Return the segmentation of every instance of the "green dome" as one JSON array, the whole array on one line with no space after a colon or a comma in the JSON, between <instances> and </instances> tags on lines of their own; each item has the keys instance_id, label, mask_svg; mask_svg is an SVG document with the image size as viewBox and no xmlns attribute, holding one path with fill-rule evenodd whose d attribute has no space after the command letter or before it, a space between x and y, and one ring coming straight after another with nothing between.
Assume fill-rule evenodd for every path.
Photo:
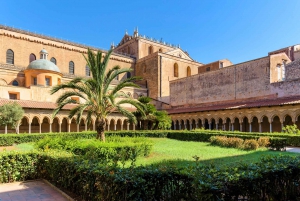
<instances>
[{"instance_id":1,"label":"green dome","mask_svg":"<svg viewBox=\"0 0 300 201\"><path fill-rule=\"evenodd\" d=\"M46 70L52 71L60 73L60 70L59 69L55 64L48 60L44 59L40 59L38 60L32 61L27 68L27 69L31 69Z\"/></svg>"}]
</instances>

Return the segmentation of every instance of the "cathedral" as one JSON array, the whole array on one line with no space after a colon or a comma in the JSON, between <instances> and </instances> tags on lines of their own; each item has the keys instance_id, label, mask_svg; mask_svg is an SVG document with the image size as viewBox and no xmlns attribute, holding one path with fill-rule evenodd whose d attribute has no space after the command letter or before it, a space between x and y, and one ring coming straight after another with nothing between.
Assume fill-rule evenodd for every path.
<instances>
[{"instance_id":1,"label":"cathedral","mask_svg":"<svg viewBox=\"0 0 300 201\"><path fill-rule=\"evenodd\" d=\"M135 98L142 96L150 96L157 109L165 109L172 118L172 130L185 129L189 130L198 128L255 132L280 132L284 126L295 124L300 128L300 45L294 45L270 52L263 57L237 64L233 64L229 59L222 59L206 64L201 63L193 59L187 52L182 50L179 45L175 45L140 34L136 28L131 36L126 32L118 44L110 44L113 52L109 62L109 69L118 64L121 68L131 68L133 72L124 74L113 81L113 85L131 76L139 76L144 79L138 82L141 88L126 88L120 92L126 97ZM56 117L52 116L53 110L56 106L55 102L60 94L49 95L52 86L69 81L75 77L87 77L91 75L83 55L87 54L87 49L108 51L14 28L0 25L0 105L12 102L18 103L25 111L19 127L19 133L69 132L91 130L95 130L95 120L88 126L84 116L78 125L74 119L68 119L68 111L75 106L71 104L61 110ZM107 118L107 130L134 130L135 126L119 113L114 113ZM0 127L0 133L14 133L15 129L7 127ZM78 102L83 101L78 97L71 97ZM134 111L135 107L127 109Z\"/></svg>"}]
</instances>

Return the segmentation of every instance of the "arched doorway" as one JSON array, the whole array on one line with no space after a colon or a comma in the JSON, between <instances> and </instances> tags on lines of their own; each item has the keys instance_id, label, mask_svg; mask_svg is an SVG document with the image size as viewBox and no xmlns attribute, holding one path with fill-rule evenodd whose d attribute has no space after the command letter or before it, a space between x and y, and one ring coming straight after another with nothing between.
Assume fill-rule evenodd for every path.
<instances>
[{"instance_id":1,"label":"arched doorway","mask_svg":"<svg viewBox=\"0 0 300 201\"><path fill-rule=\"evenodd\" d=\"M291 117L292 116L286 115L283 122L283 126L292 125L293 125L293 121Z\"/></svg>"},{"instance_id":2,"label":"arched doorway","mask_svg":"<svg viewBox=\"0 0 300 201\"><path fill-rule=\"evenodd\" d=\"M76 120L73 118L71 121L70 128L70 132L77 132L77 127Z\"/></svg>"},{"instance_id":3,"label":"arched doorway","mask_svg":"<svg viewBox=\"0 0 300 201\"><path fill-rule=\"evenodd\" d=\"M269 118L265 116L262 118L261 127L261 131L264 132L270 132L270 124L268 119Z\"/></svg>"},{"instance_id":4,"label":"arched doorway","mask_svg":"<svg viewBox=\"0 0 300 201\"><path fill-rule=\"evenodd\" d=\"M218 121L218 126L215 128L218 130L223 130L223 121L220 117Z\"/></svg>"},{"instance_id":5,"label":"arched doorway","mask_svg":"<svg viewBox=\"0 0 300 201\"><path fill-rule=\"evenodd\" d=\"M59 120L56 116L56 118L54 118L52 123L51 128L52 132L59 132Z\"/></svg>"},{"instance_id":6,"label":"arched doorway","mask_svg":"<svg viewBox=\"0 0 300 201\"><path fill-rule=\"evenodd\" d=\"M120 119L117 120L116 130L122 130L122 120ZM146 127L146 129L147 129L147 128Z\"/></svg>"},{"instance_id":7,"label":"arched doorway","mask_svg":"<svg viewBox=\"0 0 300 201\"><path fill-rule=\"evenodd\" d=\"M85 123L84 119L81 119L79 126L79 130L80 132L85 131Z\"/></svg>"},{"instance_id":8,"label":"arched doorway","mask_svg":"<svg viewBox=\"0 0 300 201\"><path fill-rule=\"evenodd\" d=\"M37 117L35 117L32 119L31 126L31 133L39 133L40 132L39 127L39 121Z\"/></svg>"},{"instance_id":9,"label":"arched doorway","mask_svg":"<svg viewBox=\"0 0 300 201\"><path fill-rule=\"evenodd\" d=\"M251 126L251 132L259 132L259 124L258 119L255 115L252 119Z\"/></svg>"},{"instance_id":10,"label":"arched doorway","mask_svg":"<svg viewBox=\"0 0 300 201\"><path fill-rule=\"evenodd\" d=\"M41 125L41 132L44 133L49 133L50 131L50 120L46 117L44 117L44 118Z\"/></svg>"},{"instance_id":11,"label":"arched doorway","mask_svg":"<svg viewBox=\"0 0 300 201\"><path fill-rule=\"evenodd\" d=\"M276 117L273 117L272 126L272 132L281 132L282 131L281 124L280 120L278 116L274 116Z\"/></svg>"},{"instance_id":12,"label":"arched doorway","mask_svg":"<svg viewBox=\"0 0 300 201\"><path fill-rule=\"evenodd\" d=\"M215 119L211 119L211 130L215 130L216 128L216 123Z\"/></svg>"},{"instance_id":13,"label":"arched doorway","mask_svg":"<svg viewBox=\"0 0 300 201\"><path fill-rule=\"evenodd\" d=\"M111 119L109 126L109 130L112 131L116 130L115 129L115 120L113 119Z\"/></svg>"},{"instance_id":14,"label":"arched doorway","mask_svg":"<svg viewBox=\"0 0 300 201\"><path fill-rule=\"evenodd\" d=\"M27 117L23 117L21 121L21 123L19 129L19 133L29 133L29 121Z\"/></svg>"},{"instance_id":15,"label":"arched doorway","mask_svg":"<svg viewBox=\"0 0 300 201\"><path fill-rule=\"evenodd\" d=\"M230 131L231 129L231 122L230 118L227 117L225 123L225 131Z\"/></svg>"},{"instance_id":16,"label":"arched doorway","mask_svg":"<svg viewBox=\"0 0 300 201\"><path fill-rule=\"evenodd\" d=\"M196 129L196 122L193 118L192 121L192 129Z\"/></svg>"},{"instance_id":17,"label":"arched doorway","mask_svg":"<svg viewBox=\"0 0 300 201\"><path fill-rule=\"evenodd\" d=\"M209 124L208 119L206 119L204 120L205 124L204 122L204 127L205 129L209 129Z\"/></svg>"},{"instance_id":18,"label":"arched doorway","mask_svg":"<svg viewBox=\"0 0 300 201\"><path fill-rule=\"evenodd\" d=\"M68 122L67 118L63 118L61 126L61 132L68 132Z\"/></svg>"},{"instance_id":19,"label":"arched doorway","mask_svg":"<svg viewBox=\"0 0 300 201\"><path fill-rule=\"evenodd\" d=\"M239 120L240 119L236 118L234 120L234 126L233 130L236 131L240 131L240 125Z\"/></svg>"},{"instance_id":20,"label":"arched doorway","mask_svg":"<svg viewBox=\"0 0 300 201\"><path fill-rule=\"evenodd\" d=\"M249 128L249 122L247 117L244 117L243 120L242 127L241 131L245 132L249 132L250 131Z\"/></svg>"},{"instance_id":21,"label":"arched doorway","mask_svg":"<svg viewBox=\"0 0 300 201\"><path fill-rule=\"evenodd\" d=\"M186 123L186 128L187 130L191 130L190 126L190 122L187 118Z\"/></svg>"}]
</instances>

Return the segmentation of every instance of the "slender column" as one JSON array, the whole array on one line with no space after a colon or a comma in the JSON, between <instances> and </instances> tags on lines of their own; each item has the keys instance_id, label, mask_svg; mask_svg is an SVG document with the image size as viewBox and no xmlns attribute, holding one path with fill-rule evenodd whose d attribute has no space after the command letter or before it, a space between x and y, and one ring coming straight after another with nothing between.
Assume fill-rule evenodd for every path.
<instances>
[{"instance_id":1,"label":"slender column","mask_svg":"<svg viewBox=\"0 0 300 201\"><path fill-rule=\"evenodd\" d=\"M176 130L176 124L174 124L174 128L172 129Z\"/></svg>"},{"instance_id":2,"label":"slender column","mask_svg":"<svg viewBox=\"0 0 300 201\"><path fill-rule=\"evenodd\" d=\"M196 125L196 129L200 128L199 127L199 124L198 123L194 124Z\"/></svg>"},{"instance_id":3,"label":"slender column","mask_svg":"<svg viewBox=\"0 0 300 201\"><path fill-rule=\"evenodd\" d=\"M127 130L129 130L130 125L131 124L127 123Z\"/></svg>"},{"instance_id":4,"label":"slender column","mask_svg":"<svg viewBox=\"0 0 300 201\"><path fill-rule=\"evenodd\" d=\"M209 123L209 130L211 130L212 124L213 123Z\"/></svg>"},{"instance_id":5,"label":"slender column","mask_svg":"<svg viewBox=\"0 0 300 201\"><path fill-rule=\"evenodd\" d=\"M96 123L97 122L93 122L93 131L95 131Z\"/></svg>"},{"instance_id":6,"label":"slender column","mask_svg":"<svg viewBox=\"0 0 300 201\"><path fill-rule=\"evenodd\" d=\"M272 122L270 122L270 134L272 131Z\"/></svg>"},{"instance_id":7,"label":"slender column","mask_svg":"<svg viewBox=\"0 0 300 201\"><path fill-rule=\"evenodd\" d=\"M284 125L285 124L281 123L281 132L283 132Z\"/></svg>"},{"instance_id":8,"label":"slender column","mask_svg":"<svg viewBox=\"0 0 300 201\"><path fill-rule=\"evenodd\" d=\"M68 123L68 132L70 132L70 131L71 127L70 129L71 125L72 124Z\"/></svg>"},{"instance_id":9,"label":"slender column","mask_svg":"<svg viewBox=\"0 0 300 201\"><path fill-rule=\"evenodd\" d=\"M85 122L85 131L87 131L87 122Z\"/></svg>"},{"instance_id":10,"label":"slender column","mask_svg":"<svg viewBox=\"0 0 300 201\"><path fill-rule=\"evenodd\" d=\"M49 123L49 131L51 134L52 130L52 125L53 124Z\"/></svg>"},{"instance_id":11,"label":"slender column","mask_svg":"<svg viewBox=\"0 0 300 201\"><path fill-rule=\"evenodd\" d=\"M81 123L77 124L77 132L79 132L79 127L80 125L79 124Z\"/></svg>"},{"instance_id":12,"label":"slender column","mask_svg":"<svg viewBox=\"0 0 300 201\"><path fill-rule=\"evenodd\" d=\"M181 124L179 124L179 130L181 130Z\"/></svg>"},{"instance_id":13,"label":"slender column","mask_svg":"<svg viewBox=\"0 0 300 201\"><path fill-rule=\"evenodd\" d=\"M41 131L42 129L42 127L41 129L42 125L43 124L39 123L39 133L43 132Z\"/></svg>"},{"instance_id":14,"label":"slender column","mask_svg":"<svg viewBox=\"0 0 300 201\"><path fill-rule=\"evenodd\" d=\"M117 126L116 128L117 124L118 123L114 122L114 129L116 132L117 128Z\"/></svg>"},{"instance_id":15,"label":"slender column","mask_svg":"<svg viewBox=\"0 0 300 201\"><path fill-rule=\"evenodd\" d=\"M107 129L109 132L110 128L110 124L107 124Z\"/></svg>"},{"instance_id":16,"label":"slender column","mask_svg":"<svg viewBox=\"0 0 300 201\"><path fill-rule=\"evenodd\" d=\"M234 131L234 124L231 124L232 129L230 130Z\"/></svg>"},{"instance_id":17,"label":"slender column","mask_svg":"<svg viewBox=\"0 0 300 201\"><path fill-rule=\"evenodd\" d=\"M31 122L29 125L29 131L28 131L30 135L31 131Z\"/></svg>"},{"instance_id":18,"label":"slender column","mask_svg":"<svg viewBox=\"0 0 300 201\"><path fill-rule=\"evenodd\" d=\"M123 124L121 124L121 130L123 130Z\"/></svg>"},{"instance_id":19,"label":"slender column","mask_svg":"<svg viewBox=\"0 0 300 201\"><path fill-rule=\"evenodd\" d=\"M190 130L192 130L193 129L192 124L191 122L190 124Z\"/></svg>"},{"instance_id":20,"label":"slender column","mask_svg":"<svg viewBox=\"0 0 300 201\"><path fill-rule=\"evenodd\" d=\"M5 134L7 134L7 125L5 125Z\"/></svg>"},{"instance_id":21,"label":"slender column","mask_svg":"<svg viewBox=\"0 0 300 201\"><path fill-rule=\"evenodd\" d=\"M133 130L135 130L135 124L133 124Z\"/></svg>"},{"instance_id":22,"label":"slender column","mask_svg":"<svg viewBox=\"0 0 300 201\"><path fill-rule=\"evenodd\" d=\"M263 132L262 131L261 121L259 124L259 132Z\"/></svg>"},{"instance_id":23,"label":"slender column","mask_svg":"<svg viewBox=\"0 0 300 201\"><path fill-rule=\"evenodd\" d=\"M228 126L229 124L228 131L230 131L232 127L231 126L231 122L229 122Z\"/></svg>"},{"instance_id":24,"label":"slender column","mask_svg":"<svg viewBox=\"0 0 300 201\"><path fill-rule=\"evenodd\" d=\"M59 132L61 132L61 123L58 123L59 127Z\"/></svg>"},{"instance_id":25,"label":"slender column","mask_svg":"<svg viewBox=\"0 0 300 201\"><path fill-rule=\"evenodd\" d=\"M242 124L241 122L240 124L240 131L242 132L243 131Z\"/></svg>"},{"instance_id":26,"label":"slender column","mask_svg":"<svg viewBox=\"0 0 300 201\"><path fill-rule=\"evenodd\" d=\"M218 125L218 123L216 123L216 130L219 130Z\"/></svg>"},{"instance_id":27,"label":"slender column","mask_svg":"<svg viewBox=\"0 0 300 201\"><path fill-rule=\"evenodd\" d=\"M186 131L187 127L186 124L184 124L184 128Z\"/></svg>"},{"instance_id":28,"label":"slender column","mask_svg":"<svg viewBox=\"0 0 300 201\"><path fill-rule=\"evenodd\" d=\"M252 130L252 122L250 122L249 125L249 131L251 134Z\"/></svg>"},{"instance_id":29,"label":"slender column","mask_svg":"<svg viewBox=\"0 0 300 201\"><path fill-rule=\"evenodd\" d=\"M222 130L225 131L226 127L226 124L224 122Z\"/></svg>"}]
</instances>

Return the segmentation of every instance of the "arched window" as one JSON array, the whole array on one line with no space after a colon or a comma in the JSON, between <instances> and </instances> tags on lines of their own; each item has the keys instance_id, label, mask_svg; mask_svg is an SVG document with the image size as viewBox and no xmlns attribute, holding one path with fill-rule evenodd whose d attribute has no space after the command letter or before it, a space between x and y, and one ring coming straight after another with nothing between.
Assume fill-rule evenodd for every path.
<instances>
[{"instance_id":1,"label":"arched window","mask_svg":"<svg viewBox=\"0 0 300 201\"><path fill-rule=\"evenodd\" d=\"M153 52L153 48L154 47L150 46L148 48L148 55L152 54Z\"/></svg>"},{"instance_id":2,"label":"arched window","mask_svg":"<svg viewBox=\"0 0 300 201\"><path fill-rule=\"evenodd\" d=\"M178 65L176 62L174 65L174 77L179 77L178 69Z\"/></svg>"},{"instance_id":3,"label":"arched window","mask_svg":"<svg viewBox=\"0 0 300 201\"><path fill-rule=\"evenodd\" d=\"M35 54L31 53L29 57L29 63L31 63L31 62L36 60L36 58Z\"/></svg>"},{"instance_id":4,"label":"arched window","mask_svg":"<svg viewBox=\"0 0 300 201\"><path fill-rule=\"evenodd\" d=\"M190 76L191 76L191 69L188 65L187 70L187 77Z\"/></svg>"},{"instance_id":5,"label":"arched window","mask_svg":"<svg viewBox=\"0 0 300 201\"><path fill-rule=\"evenodd\" d=\"M162 52L162 49L160 47L159 52Z\"/></svg>"},{"instance_id":6,"label":"arched window","mask_svg":"<svg viewBox=\"0 0 300 201\"><path fill-rule=\"evenodd\" d=\"M12 83L13 86L19 86L19 84L17 80L14 80Z\"/></svg>"},{"instance_id":7,"label":"arched window","mask_svg":"<svg viewBox=\"0 0 300 201\"><path fill-rule=\"evenodd\" d=\"M90 70L89 66L86 66L85 70L86 74L86 76L90 76Z\"/></svg>"},{"instance_id":8,"label":"arched window","mask_svg":"<svg viewBox=\"0 0 300 201\"><path fill-rule=\"evenodd\" d=\"M53 57L49 60L56 65L57 63L56 64L56 59Z\"/></svg>"},{"instance_id":9,"label":"arched window","mask_svg":"<svg viewBox=\"0 0 300 201\"><path fill-rule=\"evenodd\" d=\"M10 49L8 49L6 53L6 63L9 64L14 64L14 52Z\"/></svg>"},{"instance_id":10,"label":"arched window","mask_svg":"<svg viewBox=\"0 0 300 201\"><path fill-rule=\"evenodd\" d=\"M69 74L75 75L74 74L75 70L74 67L75 69L74 63L75 62L71 61L69 63Z\"/></svg>"},{"instance_id":11,"label":"arched window","mask_svg":"<svg viewBox=\"0 0 300 201\"><path fill-rule=\"evenodd\" d=\"M126 76L128 77L126 78L131 78L131 73L129 72L127 72Z\"/></svg>"}]
</instances>

